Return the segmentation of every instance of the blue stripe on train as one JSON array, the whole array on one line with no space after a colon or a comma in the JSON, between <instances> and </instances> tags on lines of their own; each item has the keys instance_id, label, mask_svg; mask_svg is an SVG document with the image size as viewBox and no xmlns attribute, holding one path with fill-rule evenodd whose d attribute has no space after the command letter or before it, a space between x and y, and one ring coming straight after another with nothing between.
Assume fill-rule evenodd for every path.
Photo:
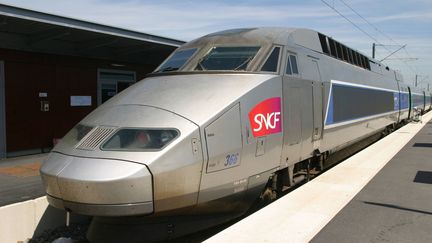
<instances>
[{"instance_id":1,"label":"blue stripe on train","mask_svg":"<svg viewBox=\"0 0 432 243\"><path fill-rule=\"evenodd\" d=\"M393 94L394 98L394 108L395 112L397 110L399 110L400 100L399 101L399 96L400 96L398 92L394 92Z\"/></svg>"},{"instance_id":2,"label":"blue stripe on train","mask_svg":"<svg viewBox=\"0 0 432 243\"><path fill-rule=\"evenodd\" d=\"M391 101L393 107L388 110L384 112L396 111L400 109L405 109L409 107L409 97L408 93L401 93L392 91L388 91L370 88L364 87L359 87L351 85L346 85L338 83L331 83L332 86L328 104L327 114L326 118L325 125L330 125L347 121L359 119L373 115L378 115L376 114L369 114L365 116L350 117L349 119L339 120L335 121L334 115L335 111L339 107L335 107L334 99L335 89L333 89L337 86L342 87L347 87L352 88L356 90L368 90L372 91L371 93L381 92L392 93L392 97L393 101Z\"/></svg>"},{"instance_id":3,"label":"blue stripe on train","mask_svg":"<svg viewBox=\"0 0 432 243\"><path fill-rule=\"evenodd\" d=\"M331 93L329 99L329 106L327 110L328 110L328 111L325 124L328 125L333 123L333 96Z\"/></svg>"},{"instance_id":4,"label":"blue stripe on train","mask_svg":"<svg viewBox=\"0 0 432 243\"><path fill-rule=\"evenodd\" d=\"M400 107L401 109L405 109L409 108L409 94L407 93L400 93Z\"/></svg>"}]
</instances>

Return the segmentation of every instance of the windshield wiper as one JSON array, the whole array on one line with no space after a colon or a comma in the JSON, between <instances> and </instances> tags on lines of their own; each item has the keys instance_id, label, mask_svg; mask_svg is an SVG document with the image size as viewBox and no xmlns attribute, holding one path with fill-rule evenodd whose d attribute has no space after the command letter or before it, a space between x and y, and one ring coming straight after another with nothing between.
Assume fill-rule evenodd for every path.
<instances>
[{"instance_id":1,"label":"windshield wiper","mask_svg":"<svg viewBox=\"0 0 432 243\"><path fill-rule=\"evenodd\" d=\"M202 57L198 60L197 67L196 65L195 70L199 70L197 69L200 68L200 70L205 71L208 69L201 63L206 60L207 60L207 55Z\"/></svg>"},{"instance_id":2,"label":"windshield wiper","mask_svg":"<svg viewBox=\"0 0 432 243\"><path fill-rule=\"evenodd\" d=\"M207 70L201 62L198 62L197 68L195 69L200 68L200 70L205 71Z\"/></svg>"},{"instance_id":3,"label":"windshield wiper","mask_svg":"<svg viewBox=\"0 0 432 243\"><path fill-rule=\"evenodd\" d=\"M161 72L174 71L179 69L174 67L173 67L169 66L167 67L157 71L157 72Z\"/></svg>"},{"instance_id":4,"label":"windshield wiper","mask_svg":"<svg viewBox=\"0 0 432 243\"><path fill-rule=\"evenodd\" d=\"M245 65L247 66L247 65L251 60L253 57L248 57L247 59L235 68L233 69L234 71L239 70L239 68Z\"/></svg>"}]
</instances>

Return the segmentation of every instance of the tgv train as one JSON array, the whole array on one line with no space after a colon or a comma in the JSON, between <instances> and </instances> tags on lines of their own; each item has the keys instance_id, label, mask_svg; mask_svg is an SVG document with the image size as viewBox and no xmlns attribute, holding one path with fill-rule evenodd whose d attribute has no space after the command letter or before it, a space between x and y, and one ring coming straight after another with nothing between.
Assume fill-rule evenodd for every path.
<instances>
[{"instance_id":1,"label":"tgv train","mask_svg":"<svg viewBox=\"0 0 432 243\"><path fill-rule=\"evenodd\" d=\"M52 206L81 214L103 216L147 215L156 219L159 215L202 215L208 213L242 211L265 191L275 191L292 186L313 169L324 170L329 156L363 139L393 128L413 117L415 110L426 111L431 108L431 93L406 85L400 74L329 37L310 29L280 28L250 28L229 30L210 34L187 43L180 47L148 77L114 97L91 113L70 131L53 150L40 170L49 202Z\"/></svg>"}]
</instances>

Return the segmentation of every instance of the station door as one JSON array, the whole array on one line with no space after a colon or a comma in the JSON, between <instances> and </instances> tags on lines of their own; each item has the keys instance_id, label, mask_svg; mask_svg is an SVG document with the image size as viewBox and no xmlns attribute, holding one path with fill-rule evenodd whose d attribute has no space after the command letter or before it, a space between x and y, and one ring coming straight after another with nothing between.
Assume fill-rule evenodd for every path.
<instances>
[{"instance_id":1,"label":"station door","mask_svg":"<svg viewBox=\"0 0 432 243\"><path fill-rule=\"evenodd\" d=\"M135 72L129 71L112 70L104 69L98 69L98 106L105 102L109 99L122 91L131 85L136 82L136 77Z\"/></svg>"},{"instance_id":2,"label":"station door","mask_svg":"<svg viewBox=\"0 0 432 243\"><path fill-rule=\"evenodd\" d=\"M5 83L4 66L4 62L0 60L0 158L2 158L6 157L6 143L5 116Z\"/></svg>"}]
</instances>

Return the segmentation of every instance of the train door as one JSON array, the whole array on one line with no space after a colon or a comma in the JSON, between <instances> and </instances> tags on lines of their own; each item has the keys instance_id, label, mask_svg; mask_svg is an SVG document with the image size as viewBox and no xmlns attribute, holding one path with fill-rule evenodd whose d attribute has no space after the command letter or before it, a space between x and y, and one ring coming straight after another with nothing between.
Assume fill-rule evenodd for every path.
<instances>
[{"instance_id":1,"label":"train door","mask_svg":"<svg viewBox=\"0 0 432 243\"><path fill-rule=\"evenodd\" d=\"M312 66L311 71L313 83L312 84L313 93L312 97L313 101L312 103L313 107L313 135L312 133L313 148L315 149L319 148L321 137L322 139L323 119L323 88L320 71L318 61L312 58Z\"/></svg>"},{"instance_id":2,"label":"train door","mask_svg":"<svg viewBox=\"0 0 432 243\"><path fill-rule=\"evenodd\" d=\"M301 157L300 152L301 152L302 128L302 116L301 101L302 103L301 94L301 87L297 85L295 79L291 79L287 77L283 77L283 101L284 127L283 131L284 133L284 137L282 155L283 160L281 161L287 163L292 164L299 161Z\"/></svg>"},{"instance_id":3,"label":"train door","mask_svg":"<svg viewBox=\"0 0 432 243\"><path fill-rule=\"evenodd\" d=\"M313 140L314 123L313 86L314 82L307 80L302 80L301 91L301 124L302 122L301 129L302 131L301 160L307 159L307 158L311 157L312 153L314 149L314 138Z\"/></svg>"},{"instance_id":4,"label":"train door","mask_svg":"<svg viewBox=\"0 0 432 243\"><path fill-rule=\"evenodd\" d=\"M412 115L412 96L410 87L408 87L409 99L409 106L408 115L408 119L410 119Z\"/></svg>"},{"instance_id":5,"label":"train door","mask_svg":"<svg viewBox=\"0 0 432 243\"><path fill-rule=\"evenodd\" d=\"M291 52L287 52L286 64L282 82L283 98L283 121L284 126L283 131L284 134L283 139L283 143L281 165L287 166L292 165L301 160L303 130L303 117L308 111L303 108L304 104L303 93L305 84L301 78L300 80L300 73L297 64L297 55ZM310 90L310 86L309 88L306 90Z\"/></svg>"},{"instance_id":6,"label":"train door","mask_svg":"<svg viewBox=\"0 0 432 243\"><path fill-rule=\"evenodd\" d=\"M5 112L5 83L4 66L4 62L0 60L0 158L5 158L6 156L6 141Z\"/></svg>"}]
</instances>

